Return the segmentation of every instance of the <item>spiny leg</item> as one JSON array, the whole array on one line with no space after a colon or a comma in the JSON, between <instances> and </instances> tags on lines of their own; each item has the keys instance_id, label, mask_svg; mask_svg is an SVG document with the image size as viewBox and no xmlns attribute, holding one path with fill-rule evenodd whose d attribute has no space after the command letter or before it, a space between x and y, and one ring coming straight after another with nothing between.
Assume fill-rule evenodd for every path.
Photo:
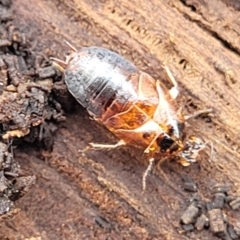
<instances>
[{"instance_id":1,"label":"spiny leg","mask_svg":"<svg viewBox=\"0 0 240 240\"><path fill-rule=\"evenodd\" d=\"M153 166L153 164L155 160L154 158L150 158L149 160L149 164L147 168L143 174L142 183L143 193L146 189L146 181L147 177L151 171Z\"/></svg>"},{"instance_id":2,"label":"spiny leg","mask_svg":"<svg viewBox=\"0 0 240 240\"><path fill-rule=\"evenodd\" d=\"M169 91L169 93L173 99L176 99L179 93L178 86L178 84L169 68L167 66L163 66L163 67L166 72L168 79L170 82L171 84L172 82L173 86Z\"/></svg>"},{"instance_id":3,"label":"spiny leg","mask_svg":"<svg viewBox=\"0 0 240 240\"><path fill-rule=\"evenodd\" d=\"M150 158L149 160L149 164L147 168L143 174L142 182L143 192L146 190L146 181L147 177L151 171L155 160L154 158ZM161 164L168 158L166 157L164 158L163 158L158 162L157 166L160 166L159 169L161 173L164 177L168 184L169 184L170 181L169 180L166 175L161 168Z\"/></svg>"},{"instance_id":4,"label":"spiny leg","mask_svg":"<svg viewBox=\"0 0 240 240\"><path fill-rule=\"evenodd\" d=\"M127 144L122 140L121 140L115 144L103 144L93 143L89 143L89 146L88 146L80 152L85 152L89 150L90 149L110 149L108 150L113 149Z\"/></svg>"},{"instance_id":5,"label":"spiny leg","mask_svg":"<svg viewBox=\"0 0 240 240\"><path fill-rule=\"evenodd\" d=\"M65 61L62 60L57 58L51 57L50 56L50 60L53 61L57 68L62 72L64 71L64 68L65 70L68 64L68 59ZM76 52L77 52L77 49L71 44L67 41L64 41L66 45L70 48L71 51Z\"/></svg>"},{"instance_id":6,"label":"spiny leg","mask_svg":"<svg viewBox=\"0 0 240 240\"><path fill-rule=\"evenodd\" d=\"M194 118L200 115L205 114L211 113L214 111L211 109L204 109L202 110L196 111L196 112L190 115L186 116L184 116L185 121L187 121L192 118Z\"/></svg>"}]
</instances>

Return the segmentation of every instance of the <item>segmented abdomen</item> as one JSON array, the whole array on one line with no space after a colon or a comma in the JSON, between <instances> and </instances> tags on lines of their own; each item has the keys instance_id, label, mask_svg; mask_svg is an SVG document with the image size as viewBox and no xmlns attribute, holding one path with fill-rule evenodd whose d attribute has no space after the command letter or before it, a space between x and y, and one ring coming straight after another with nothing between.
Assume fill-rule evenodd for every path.
<instances>
[{"instance_id":1,"label":"segmented abdomen","mask_svg":"<svg viewBox=\"0 0 240 240\"><path fill-rule=\"evenodd\" d=\"M81 105L87 109L90 114L97 118L101 118L106 111L110 114L115 114L120 112L121 110L130 99L138 98L137 94L132 85L128 81L131 75L137 73L137 69L132 63L115 53L103 48L95 47L87 47L89 48L84 48L74 55L69 64L65 72L65 81L69 90ZM111 105L114 109L108 109ZM112 105L113 101L116 103Z\"/></svg>"}]
</instances>

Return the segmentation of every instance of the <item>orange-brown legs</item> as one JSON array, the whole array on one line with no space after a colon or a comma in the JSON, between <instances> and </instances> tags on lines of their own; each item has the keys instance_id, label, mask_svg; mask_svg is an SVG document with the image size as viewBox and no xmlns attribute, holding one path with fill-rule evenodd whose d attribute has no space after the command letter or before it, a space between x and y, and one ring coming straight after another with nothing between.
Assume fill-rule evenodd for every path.
<instances>
[{"instance_id":1,"label":"orange-brown legs","mask_svg":"<svg viewBox=\"0 0 240 240\"><path fill-rule=\"evenodd\" d=\"M178 84L170 70L167 66L163 66L163 67L166 72L169 82L173 84L173 86L169 91L170 96L174 99L176 99L179 93L178 86Z\"/></svg>"},{"instance_id":2,"label":"orange-brown legs","mask_svg":"<svg viewBox=\"0 0 240 240\"><path fill-rule=\"evenodd\" d=\"M69 64L67 62L57 58L51 57L50 56L50 60L53 61L54 64L62 73L67 66Z\"/></svg>"},{"instance_id":3,"label":"orange-brown legs","mask_svg":"<svg viewBox=\"0 0 240 240\"><path fill-rule=\"evenodd\" d=\"M89 143L89 146L88 146L84 149L80 152L85 152L91 149L108 149L108 150L116 148L127 144L122 140L121 140L115 144L103 144L93 143Z\"/></svg>"},{"instance_id":4,"label":"orange-brown legs","mask_svg":"<svg viewBox=\"0 0 240 240\"><path fill-rule=\"evenodd\" d=\"M64 61L60 59L52 57L50 57L50 60L53 61L57 68L62 72L64 71L64 68L65 70L68 64L69 60L67 57L66 61ZM67 41L64 41L66 45L70 48L71 51L76 52L77 52L77 49Z\"/></svg>"},{"instance_id":5,"label":"orange-brown legs","mask_svg":"<svg viewBox=\"0 0 240 240\"><path fill-rule=\"evenodd\" d=\"M172 73L168 67L166 66L162 66L166 72L166 73L168 77L169 82L173 84L173 86L169 91L169 93L173 99L176 99L177 95L178 97L179 92L178 88L178 84ZM193 118L199 116L199 115L204 114L210 113L214 110L210 109L202 109L204 110L200 110L196 112L191 115L187 116L184 117L185 121L190 120L188 119Z\"/></svg>"}]
</instances>

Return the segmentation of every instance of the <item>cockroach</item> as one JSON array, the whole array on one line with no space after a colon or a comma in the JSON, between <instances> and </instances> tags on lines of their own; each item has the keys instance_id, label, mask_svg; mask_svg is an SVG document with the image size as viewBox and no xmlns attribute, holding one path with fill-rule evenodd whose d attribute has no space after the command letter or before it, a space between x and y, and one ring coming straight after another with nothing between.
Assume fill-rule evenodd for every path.
<instances>
[{"instance_id":1,"label":"cockroach","mask_svg":"<svg viewBox=\"0 0 240 240\"><path fill-rule=\"evenodd\" d=\"M140 70L133 64L129 61L116 53L104 48L91 46L82 48L79 51L69 43L65 42L73 52L63 61L56 58L51 58L64 73L65 82L69 91L80 104L85 108L93 119L107 127L116 137L120 139L118 143L109 145L90 143L91 148L116 148L123 145L130 145L142 149L149 161L149 165L143 176L143 188L145 189L147 174L151 169L155 159L164 159L172 157L177 157L184 166L196 161L199 151L203 149L206 144L201 139L194 136L186 137L186 132L185 123L191 117L183 115L182 107L178 108L176 99L179 93L178 85L172 74L168 68L164 67L168 77L173 86L169 89L165 86L161 80L155 80L148 74ZM203 110L193 116L203 113L209 112L212 110Z\"/></svg>"}]
</instances>

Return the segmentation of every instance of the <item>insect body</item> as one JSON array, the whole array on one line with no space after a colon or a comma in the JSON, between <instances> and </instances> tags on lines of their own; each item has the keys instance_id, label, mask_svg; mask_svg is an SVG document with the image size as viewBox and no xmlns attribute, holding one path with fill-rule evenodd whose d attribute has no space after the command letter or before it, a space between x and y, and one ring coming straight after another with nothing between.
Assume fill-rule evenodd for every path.
<instances>
[{"instance_id":1,"label":"insect body","mask_svg":"<svg viewBox=\"0 0 240 240\"><path fill-rule=\"evenodd\" d=\"M119 55L109 50L98 47L91 47L83 48L78 51L68 43L73 51L67 58L65 62L58 59L52 58L60 67L64 68L64 75L66 84L70 92L82 106L86 108L89 114L97 121L104 125L120 139L119 143L113 145L91 144L94 148L113 148L121 145L128 144L142 149L150 161L166 157L177 156L181 161L184 166L196 160L198 153L205 145L201 140L195 137L186 138L185 127L185 122L186 118L178 107L175 99L178 94L177 84L167 67L166 70L171 81L174 86L169 90L165 87L161 81L153 79L150 75L137 69L133 64Z\"/></svg>"}]
</instances>

